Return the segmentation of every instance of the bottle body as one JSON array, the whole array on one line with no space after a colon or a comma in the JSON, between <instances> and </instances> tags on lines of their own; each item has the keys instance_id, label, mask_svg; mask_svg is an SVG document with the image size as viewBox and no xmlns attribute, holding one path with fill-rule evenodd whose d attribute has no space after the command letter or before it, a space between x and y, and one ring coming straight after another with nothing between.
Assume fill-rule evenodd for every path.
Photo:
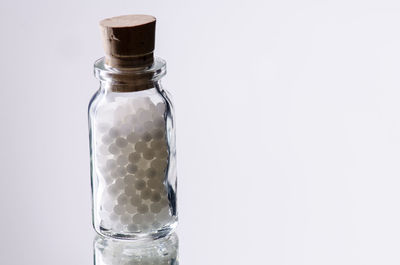
<instances>
[{"instance_id":1,"label":"bottle body","mask_svg":"<svg viewBox=\"0 0 400 265\"><path fill-rule=\"evenodd\" d=\"M175 134L173 107L168 95L161 87L159 79L165 72L165 63L162 62L145 71L141 70L116 71L103 66L105 62L97 62L95 66L95 72L101 83L99 91L94 95L89 106L89 120L91 165L93 216L93 224L95 229L99 234L119 238L158 238L170 233L175 228L177 221L176 194L176 167ZM160 67L164 67L164 71L156 72Z\"/></svg>"}]
</instances>

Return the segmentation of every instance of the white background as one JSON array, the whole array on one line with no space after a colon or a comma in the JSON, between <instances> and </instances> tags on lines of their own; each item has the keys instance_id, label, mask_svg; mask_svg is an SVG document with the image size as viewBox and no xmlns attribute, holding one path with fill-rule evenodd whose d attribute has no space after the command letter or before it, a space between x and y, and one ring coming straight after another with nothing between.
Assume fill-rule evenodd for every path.
<instances>
[{"instance_id":1,"label":"white background","mask_svg":"<svg viewBox=\"0 0 400 265\"><path fill-rule=\"evenodd\" d=\"M92 74L92 63L103 55L98 20L111 16L134 13L152 14L158 18L156 54L167 60L168 72L163 86L173 94L176 107L180 222L179 227L181 265L219 264L324 265L350 264L400 264L399 164L400 158L400 1L341 0L329 1L258 1L254 0L150 1L89 1L1 0L0 5L0 73L1 78L0 183L0 264L14 265L25 264L51 265L92 264L92 241L94 234L91 226L87 104L99 85Z\"/></svg>"}]
</instances>

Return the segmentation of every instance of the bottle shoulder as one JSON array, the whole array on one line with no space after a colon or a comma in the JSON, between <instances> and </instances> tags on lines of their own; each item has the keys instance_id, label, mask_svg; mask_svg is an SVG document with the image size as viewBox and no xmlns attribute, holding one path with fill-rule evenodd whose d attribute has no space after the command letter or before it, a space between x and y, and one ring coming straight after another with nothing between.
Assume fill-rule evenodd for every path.
<instances>
[{"instance_id":1,"label":"bottle shoulder","mask_svg":"<svg viewBox=\"0 0 400 265\"><path fill-rule=\"evenodd\" d=\"M162 89L160 84L159 84L153 88L145 90L132 92L120 92L108 91L101 88L94 94L89 103L88 110L90 115L95 116L99 112L111 112L115 110L123 108L132 111L136 109L144 108L144 109L150 106L160 104L164 105L170 112L173 112L173 106L170 94L166 90Z\"/></svg>"}]
</instances>

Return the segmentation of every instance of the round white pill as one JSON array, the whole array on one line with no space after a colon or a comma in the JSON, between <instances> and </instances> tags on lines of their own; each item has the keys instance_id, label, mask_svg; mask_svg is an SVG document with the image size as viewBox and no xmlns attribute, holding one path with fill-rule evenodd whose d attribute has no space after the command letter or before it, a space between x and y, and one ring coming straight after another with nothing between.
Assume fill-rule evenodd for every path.
<instances>
[{"instance_id":1,"label":"round white pill","mask_svg":"<svg viewBox=\"0 0 400 265\"><path fill-rule=\"evenodd\" d=\"M171 216L170 211L168 207L163 207L165 208L162 208L160 212L156 215L156 220L162 224L164 224L168 222L171 218Z\"/></svg>"},{"instance_id":2,"label":"round white pill","mask_svg":"<svg viewBox=\"0 0 400 265\"><path fill-rule=\"evenodd\" d=\"M160 129L155 129L157 130L152 131L152 137L155 139L159 140L164 138L165 136L165 131Z\"/></svg>"},{"instance_id":3,"label":"round white pill","mask_svg":"<svg viewBox=\"0 0 400 265\"><path fill-rule=\"evenodd\" d=\"M124 190L125 194L125 195L130 196L134 196L136 194L136 190L134 186L135 185L130 184L126 186Z\"/></svg>"},{"instance_id":4,"label":"round white pill","mask_svg":"<svg viewBox=\"0 0 400 265\"><path fill-rule=\"evenodd\" d=\"M135 186L137 190L142 190L146 187L146 183L145 181L140 179L141 180L137 180L135 183Z\"/></svg>"},{"instance_id":5,"label":"round white pill","mask_svg":"<svg viewBox=\"0 0 400 265\"><path fill-rule=\"evenodd\" d=\"M142 121L146 121L151 120L152 116L150 111L146 110L143 110L143 109L137 113L138 115L138 119Z\"/></svg>"},{"instance_id":6,"label":"round white pill","mask_svg":"<svg viewBox=\"0 0 400 265\"><path fill-rule=\"evenodd\" d=\"M136 224L142 224L144 220L144 218L142 214L137 214L132 217L132 222Z\"/></svg>"},{"instance_id":7,"label":"round white pill","mask_svg":"<svg viewBox=\"0 0 400 265\"><path fill-rule=\"evenodd\" d=\"M132 132L133 128L133 126L132 125L128 123L125 123L121 125L120 130L121 135L127 136L128 135Z\"/></svg>"},{"instance_id":8,"label":"round white pill","mask_svg":"<svg viewBox=\"0 0 400 265\"><path fill-rule=\"evenodd\" d=\"M160 185L162 182L160 179L154 178L147 181L147 186L153 189L156 189L160 187Z\"/></svg>"},{"instance_id":9,"label":"round white pill","mask_svg":"<svg viewBox=\"0 0 400 265\"><path fill-rule=\"evenodd\" d=\"M164 171L166 168L167 164L167 160L158 158L156 159L154 159L151 163L151 167L159 171Z\"/></svg>"},{"instance_id":10,"label":"round white pill","mask_svg":"<svg viewBox=\"0 0 400 265\"><path fill-rule=\"evenodd\" d=\"M146 142L150 142L152 139L152 134L148 132L145 132L142 136L142 140Z\"/></svg>"},{"instance_id":11,"label":"round white pill","mask_svg":"<svg viewBox=\"0 0 400 265\"><path fill-rule=\"evenodd\" d=\"M127 230L130 232L137 232L139 231L139 227L135 224L130 224L127 226ZM132 264L137 264L135 263L129 262Z\"/></svg>"},{"instance_id":12,"label":"round white pill","mask_svg":"<svg viewBox=\"0 0 400 265\"><path fill-rule=\"evenodd\" d=\"M121 205L117 205L115 206L114 206L113 210L115 214L120 215L122 215L125 211L124 207Z\"/></svg>"},{"instance_id":13,"label":"round white pill","mask_svg":"<svg viewBox=\"0 0 400 265\"><path fill-rule=\"evenodd\" d=\"M158 172L157 171L156 169L152 168L148 168L145 172L145 174L148 178L152 178L156 176Z\"/></svg>"},{"instance_id":14,"label":"round white pill","mask_svg":"<svg viewBox=\"0 0 400 265\"><path fill-rule=\"evenodd\" d=\"M151 201L155 202L159 202L161 200L161 196L159 192L152 192L150 198Z\"/></svg>"},{"instance_id":15,"label":"round white pill","mask_svg":"<svg viewBox=\"0 0 400 265\"><path fill-rule=\"evenodd\" d=\"M152 223L152 227L156 229L162 228L160 227L163 225L160 225L162 224L157 221L155 221ZM168 259L166 264L170 264L168 262Z\"/></svg>"},{"instance_id":16,"label":"round white pill","mask_svg":"<svg viewBox=\"0 0 400 265\"><path fill-rule=\"evenodd\" d=\"M167 198L164 198L159 202L160 204L163 208L168 206L169 208L169 202Z\"/></svg>"},{"instance_id":17,"label":"round white pill","mask_svg":"<svg viewBox=\"0 0 400 265\"><path fill-rule=\"evenodd\" d=\"M154 158L155 154L155 152L151 149L147 149L147 150L143 152L143 158L147 160L152 160Z\"/></svg>"},{"instance_id":18,"label":"round white pill","mask_svg":"<svg viewBox=\"0 0 400 265\"><path fill-rule=\"evenodd\" d=\"M133 187L135 180L136 182L136 179L135 175L129 174L125 176L124 179L125 184L130 185L132 185Z\"/></svg>"},{"instance_id":19,"label":"round white pill","mask_svg":"<svg viewBox=\"0 0 400 265\"><path fill-rule=\"evenodd\" d=\"M139 141L139 137L138 134L137 134L133 132L129 134L128 133L127 140L128 142L132 143L136 144L135 143Z\"/></svg>"},{"instance_id":20,"label":"round white pill","mask_svg":"<svg viewBox=\"0 0 400 265\"><path fill-rule=\"evenodd\" d=\"M159 117L159 118L154 119L154 123L155 127L160 128L164 128L165 126L165 121L163 117Z\"/></svg>"},{"instance_id":21,"label":"round white pill","mask_svg":"<svg viewBox=\"0 0 400 265\"><path fill-rule=\"evenodd\" d=\"M117 129L119 128L113 127L109 130L109 136L113 138L117 138L120 134L120 131Z\"/></svg>"},{"instance_id":22,"label":"round white pill","mask_svg":"<svg viewBox=\"0 0 400 265\"><path fill-rule=\"evenodd\" d=\"M120 190L119 189L116 185L112 184L107 188L107 192L112 196L115 196L119 194Z\"/></svg>"},{"instance_id":23,"label":"round white pill","mask_svg":"<svg viewBox=\"0 0 400 265\"><path fill-rule=\"evenodd\" d=\"M114 206L115 206L113 202L114 201L109 198L106 199L104 199L103 202L102 207L103 205L104 210L106 210L108 212L112 212Z\"/></svg>"},{"instance_id":24,"label":"round white pill","mask_svg":"<svg viewBox=\"0 0 400 265\"><path fill-rule=\"evenodd\" d=\"M131 215L127 214L123 214L120 218L121 223L126 225L131 223L131 217L132 219Z\"/></svg>"},{"instance_id":25,"label":"round white pill","mask_svg":"<svg viewBox=\"0 0 400 265\"><path fill-rule=\"evenodd\" d=\"M100 145L96 151L99 154L104 155L108 155L110 154L108 150L108 146L106 145Z\"/></svg>"},{"instance_id":26,"label":"round white pill","mask_svg":"<svg viewBox=\"0 0 400 265\"><path fill-rule=\"evenodd\" d=\"M119 148L123 148L127 146L128 145L128 141L125 139L121 137L118 137L115 142L115 143Z\"/></svg>"},{"instance_id":27,"label":"round white pill","mask_svg":"<svg viewBox=\"0 0 400 265\"><path fill-rule=\"evenodd\" d=\"M118 176L118 177L122 177L126 175L127 173L127 172L126 168L122 166L118 166L115 170L115 171Z\"/></svg>"},{"instance_id":28,"label":"round white pill","mask_svg":"<svg viewBox=\"0 0 400 265\"><path fill-rule=\"evenodd\" d=\"M142 200L140 196L135 194L134 196L133 194L130 200L130 202L133 206L137 206L136 207L142 204Z\"/></svg>"},{"instance_id":29,"label":"round white pill","mask_svg":"<svg viewBox=\"0 0 400 265\"><path fill-rule=\"evenodd\" d=\"M137 172L138 167L136 165L132 164L128 164L126 167L127 172L132 173L130 174L135 174L133 173Z\"/></svg>"},{"instance_id":30,"label":"round white pill","mask_svg":"<svg viewBox=\"0 0 400 265\"><path fill-rule=\"evenodd\" d=\"M145 214L144 213L143 218L144 222L148 224L153 222L155 219L155 215L153 213L149 212Z\"/></svg>"},{"instance_id":31,"label":"round white pill","mask_svg":"<svg viewBox=\"0 0 400 265\"><path fill-rule=\"evenodd\" d=\"M134 153L130 153L128 157L128 160L132 163L136 163L140 160L141 156L141 154L137 152L132 152Z\"/></svg>"},{"instance_id":32,"label":"round white pill","mask_svg":"<svg viewBox=\"0 0 400 265\"><path fill-rule=\"evenodd\" d=\"M154 129L154 126L153 121L146 121L143 126L145 130L149 132L150 131Z\"/></svg>"},{"instance_id":33,"label":"round white pill","mask_svg":"<svg viewBox=\"0 0 400 265\"><path fill-rule=\"evenodd\" d=\"M107 170L111 170L115 168L116 168L117 164L117 162L113 159L108 159L106 162L106 166Z\"/></svg>"},{"instance_id":34,"label":"round white pill","mask_svg":"<svg viewBox=\"0 0 400 265\"><path fill-rule=\"evenodd\" d=\"M148 212L149 208L146 204L142 204L138 206L137 209L138 213L139 213L143 214Z\"/></svg>"},{"instance_id":35,"label":"round white pill","mask_svg":"<svg viewBox=\"0 0 400 265\"><path fill-rule=\"evenodd\" d=\"M155 213L159 213L161 211L162 207L160 204L161 203L152 203L150 206L150 208L151 212Z\"/></svg>"},{"instance_id":36,"label":"round white pill","mask_svg":"<svg viewBox=\"0 0 400 265\"><path fill-rule=\"evenodd\" d=\"M96 127L99 132L103 133L108 131L110 126L108 125L110 124L104 123L98 123Z\"/></svg>"},{"instance_id":37,"label":"round white pill","mask_svg":"<svg viewBox=\"0 0 400 265\"><path fill-rule=\"evenodd\" d=\"M140 194L142 199L145 200L150 199L150 198L152 194L152 193L151 189L147 188L143 190L142 190Z\"/></svg>"},{"instance_id":38,"label":"round white pill","mask_svg":"<svg viewBox=\"0 0 400 265\"><path fill-rule=\"evenodd\" d=\"M144 169L148 167L150 163L148 162L150 161L143 159L145 158L141 158L137 163L138 168Z\"/></svg>"},{"instance_id":39,"label":"round white pill","mask_svg":"<svg viewBox=\"0 0 400 265\"><path fill-rule=\"evenodd\" d=\"M128 203L128 199L127 195L123 194L119 195L119 196L117 200L118 204L123 205L124 205Z\"/></svg>"},{"instance_id":40,"label":"round white pill","mask_svg":"<svg viewBox=\"0 0 400 265\"><path fill-rule=\"evenodd\" d=\"M110 213L109 217L111 221L115 221L114 222L118 220L119 218L119 216L118 215L114 213Z\"/></svg>"},{"instance_id":41,"label":"round white pill","mask_svg":"<svg viewBox=\"0 0 400 265\"><path fill-rule=\"evenodd\" d=\"M156 157L161 159L165 159L168 158L169 153L168 152L166 149L162 149L156 153Z\"/></svg>"},{"instance_id":42,"label":"round white pill","mask_svg":"<svg viewBox=\"0 0 400 265\"><path fill-rule=\"evenodd\" d=\"M135 177L139 178L137 179L144 178L146 176L145 171L141 169L140 169L135 173Z\"/></svg>"},{"instance_id":43,"label":"round white pill","mask_svg":"<svg viewBox=\"0 0 400 265\"><path fill-rule=\"evenodd\" d=\"M116 161L117 164L121 166L125 166L128 162L128 157L124 155L120 155L120 157L119 155Z\"/></svg>"},{"instance_id":44,"label":"round white pill","mask_svg":"<svg viewBox=\"0 0 400 265\"><path fill-rule=\"evenodd\" d=\"M164 148L165 148L166 144L164 140L153 140L150 145L152 149L156 150L160 150Z\"/></svg>"},{"instance_id":45,"label":"round white pill","mask_svg":"<svg viewBox=\"0 0 400 265\"><path fill-rule=\"evenodd\" d=\"M122 190L125 186L124 180L122 179L118 179L114 182L113 186L114 185L120 190Z\"/></svg>"},{"instance_id":46,"label":"round white pill","mask_svg":"<svg viewBox=\"0 0 400 265\"><path fill-rule=\"evenodd\" d=\"M136 207L135 206L131 204L127 204L125 207L126 211L131 214L133 214L137 212L136 209Z\"/></svg>"},{"instance_id":47,"label":"round white pill","mask_svg":"<svg viewBox=\"0 0 400 265\"><path fill-rule=\"evenodd\" d=\"M132 125L136 123L137 123L138 119L136 115L134 114L129 114L131 115L127 115L125 119L126 122Z\"/></svg>"},{"instance_id":48,"label":"round white pill","mask_svg":"<svg viewBox=\"0 0 400 265\"><path fill-rule=\"evenodd\" d=\"M156 107L157 112L161 115L164 113L165 109L165 104L161 102L157 104Z\"/></svg>"},{"instance_id":49,"label":"round white pill","mask_svg":"<svg viewBox=\"0 0 400 265\"><path fill-rule=\"evenodd\" d=\"M135 150L139 152L143 152L147 150L147 143L142 141L140 141L136 143L135 146Z\"/></svg>"},{"instance_id":50,"label":"round white pill","mask_svg":"<svg viewBox=\"0 0 400 265\"><path fill-rule=\"evenodd\" d=\"M117 155L121 152L120 151L116 144L115 143L111 144L108 148L108 151L112 154Z\"/></svg>"},{"instance_id":51,"label":"round white pill","mask_svg":"<svg viewBox=\"0 0 400 265\"><path fill-rule=\"evenodd\" d=\"M104 134L106 135L103 135L101 139L104 144L111 144L113 142L113 138L111 138L108 134Z\"/></svg>"}]
</instances>

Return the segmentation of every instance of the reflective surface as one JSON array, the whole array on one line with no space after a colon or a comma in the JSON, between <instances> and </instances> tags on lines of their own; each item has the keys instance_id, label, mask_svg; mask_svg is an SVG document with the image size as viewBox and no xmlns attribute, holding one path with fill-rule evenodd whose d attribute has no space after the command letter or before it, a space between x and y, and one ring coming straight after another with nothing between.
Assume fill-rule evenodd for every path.
<instances>
[{"instance_id":1,"label":"reflective surface","mask_svg":"<svg viewBox=\"0 0 400 265\"><path fill-rule=\"evenodd\" d=\"M119 240L97 236L95 237L93 246L94 250L94 265L178 265L178 236L174 233L166 237L157 240L143 241L137 241Z\"/></svg>"}]
</instances>

